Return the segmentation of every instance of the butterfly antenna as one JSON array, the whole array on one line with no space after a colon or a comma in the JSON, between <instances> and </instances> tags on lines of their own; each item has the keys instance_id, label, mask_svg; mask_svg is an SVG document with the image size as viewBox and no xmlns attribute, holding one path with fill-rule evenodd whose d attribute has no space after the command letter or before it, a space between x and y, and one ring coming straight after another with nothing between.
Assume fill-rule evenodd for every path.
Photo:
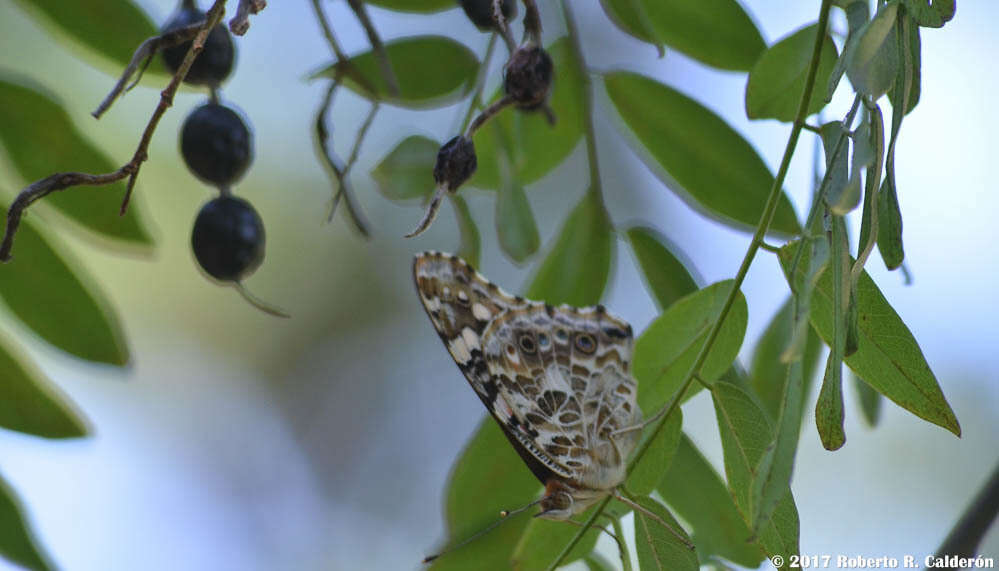
<instances>
[{"instance_id":1,"label":"butterfly antenna","mask_svg":"<svg viewBox=\"0 0 999 571\"><path fill-rule=\"evenodd\" d=\"M622 495L617 488L612 495L617 499L638 511L653 519L665 528L689 549L693 550L695 547L692 543L672 526L658 515L630 499Z\"/></svg>"},{"instance_id":2,"label":"butterfly antenna","mask_svg":"<svg viewBox=\"0 0 999 571\"><path fill-rule=\"evenodd\" d=\"M500 518L457 544L451 546L436 554L428 556L423 559L422 563L426 564L431 562L446 554L463 547L478 538L494 529L512 516L517 515L538 504L543 498L538 499L526 505L511 511L507 510L501 510L499 514Z\"/></svg>"}]
</instances>

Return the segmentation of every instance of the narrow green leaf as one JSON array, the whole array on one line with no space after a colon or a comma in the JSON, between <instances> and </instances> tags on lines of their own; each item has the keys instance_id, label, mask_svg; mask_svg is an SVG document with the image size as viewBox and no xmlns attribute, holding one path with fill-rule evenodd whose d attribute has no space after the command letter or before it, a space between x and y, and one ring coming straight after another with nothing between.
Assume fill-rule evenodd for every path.
<instances>
[{"instance_id":1,"label":"narrow green leaf","mask_svg":"<svg viewBox=\"0 0 999 571\"><path fill-rule=\"evenodd\" d=\"M40 235L29 220L22 220L17 237L16 255L11 262L0 267L0 297L18 318L49 343L83 359L123 366L129 359L128 349L117 316L109 302L84 270L64 252L59 255ZM6 209L0 206L0 215L6 216Z\"/></svg>"},{"instance_id":2,"label":"narrow green leaf","mask_svg":"<svg viewBox=\"0 0 999 571\"><path fill-rule=\"evenodd\" d=\"M86 436L88 432L87 423L64 396L57 391L38 369L30 366L21 359L15 357L15 351L5 337L0 337L0 383L0 426L7 429L47 438L72 438Z\"/></svg>"},{"instance_id":3,"label":"narrow green leaf","mask_svg":"<svg viewBox=\"0 0 999 571\"><path fill-rule=\"evenodd\" d=\"M837 450L846 442L843 428L844 412L842 393L842 366L845 354L847 317L847 301L849 294L850 276L849 271L850 261L844 220L840 217L833 217L830 238L830 263L828 271L832 276L833 316L833 334L824 377L815 409L816 424L823 446L828 450Z\"/></svg>"},{"instance_id":4,"label":"narrow green leaf","mask_svg":"<svg viewBox=\"0 0 999 571\"><path fill-rule=\"evenodd\" d=\"M653 229L636 226L627 230L628 239L645 281L646 289L650 292L660 311L665 311L674 301L698 290L697 283L684 263L672 251L677 248Z\"/></svg>"},{"instance_id":5,"label":"narrow green leaf","mask_svg":"<svg viewBox=\"0 0 999 571\"><path fill-rule=\"evenodd\" d=\"M599 194L593 189L587 191L583 198L570 214L560 231L556 242L539 268L525 294L529 298L543 300L552 304L567 304L578 307L596 304L603 294L610 272L614 241L611 224Z\"/></svg>"},{"instance_id":6,"label":"narrow green leaf","mask_svg":"<svg viewBox=\"0 0 999 571\"><path fill-rule=\"evenodd\" d=\"M412 135L403 140L384 157L371 171L371 176L381 194L390 200L397 201L405 201L415 199L426 199L434 189L433 170L440 144L434 140L418 135Z\"/></svg>"},{"instance_id":7,"label":"narrow green leaf","mask_svg":"<svg viewBox=\"0 0 999 571\"><path fill-rule=\"evenodd\" d=\"M781 361L781 355L791 342L793 328L792 313L792 299L789 298L774 315L757 344L754 352L750 372L751 384L763 407L771 419L776 420L780 417L781 404L784 398L784 390L787 373L787 364ZM806 327L806 337L802 360L802 398L809 394L822 343L818 337L810 327Z\"/></svg>"},{"instance_id":8,"label":"narrow green leaf","mask_svg":"<svg viewBox=\"0 0 999 571\"><path fill-rule=\"evenodd\" d=\"M533 518L528 525L513 554L511 568L524 570L547 569L580 529L565 522ZM561 563L567 564L585 557L593 551L600 534L598 527L592 527ZM593 507L579 516L578 521L585 521L590 517Z\"/></svg>"},{"instance_id":9,"label":"narrow green leaf","mask_svg":"<svg viewBox=\"0 0 999 571\"><path fill-rule=\"evenodd\" d=\"M692 536L701 560L706 561L714 554L744 567L757 568L765 556L761 547L748 541L751 536L751 532L737 510L723 480L685 434L680 439L673 461L658 488L660 495L693 530Z\"/></svg>"},{"instance_id":10,"label":"narrow green leaf","mask_svg":"<svg viewBox=\"0 0 999 571\"><path fill-rule=\"evenodd\" d=\"M895 188L890 178L886 178L883 182L877 196L878 204L877 208L878 220L878 238L877 245L886 266L890 271L899 268L904 260L904 251L902 239L902 217Z\"/></svg>"},{"instance_id":11,"label":"narrow green leaf","mask_svg":"<svg viewBox=\"0 0 999 571\"><path fill-rule=\"evenodd\" d=\"M745 92L745 105L747 116L751 119L777 119L786 123L794 120L802 96L816 38L817 26L813 25L801 29L782 39L766 50L753 67L749 75ZM816 85L827 85L838 56L837 50L830 36L826 34L824 40L815 79ZM824 107L826 102L820 89L814 89L808 105L808 115L815 113Z\"/></svg>"},{"instance_id":12,"label":"narrow green leaf","mask_svg":"<svg viewBox=\"0 0 999 571\"><path fill-rule=\"evenodd\" d=\"M716 283L676 301L645 330L636 342L633 363L633 372L639 387L638 403L643 411L656 411L680 389L702 346L710 329L719 316L734 282L728 280ZM736 299L701 370L701 378L708 384L718 379L734 362L742 343L748 318L748 310L745 299L740 293ZM684 397L688 398L703 387L695 381Z\"/></svg>"},{"instance_id":13,"label":"narrow green leaf","mask_svg":"<svg viewBox=\"0 0 999 571\"><path fill-rule=\"evenodd\" d=\"M826 168L829 173L828 185L825 194L825 200L827 205L839 204L843 201L850 183L849 160L849 139L842 145L839 154L833 154L840 137L847 135L841 121L832 121L822 125L820 134L825 155Z\"/></svg>"},{"instance_id":14,"label":"narrow green leaf","mask_svg":"<svg viewBox=\"0 0 999 571\"><path fill-rule=\"evenodd\" d=\"M537 181L564 161L582 141L584 120L583 97L583 81L568 38L564 36L546 47L555 67L556 76L548 103L558 118L553 127L540 112L525 112L507 109L491 120L489 127L478 130L473 137L478 159L478 168L467 184L482 189L498 189L502 183L499 159L504 147L511 151L513 179L523 185ZM502 95L498 89L491 100L496 100Z\"/></svg>"},{"instance_id":15,"label":"narrow green leaf","mask_svg":"<svg viewBox=\"0 0 999 571\"><path fill-rule=\"evenodd\" d=\"M349 58L348 63L336 62L311 74L309 80L323 77L332 78L341 75L345 85L359 95L407 108L423 108L444 106L462 98L472 89L479 66L476 56L469 48L449 38L441 36L413 36L388 42L385 47L399 86L399 94L395 96L390 95L377 59L372 50ZM349 71L351 67L362 75L367 85L373 86L375 92L371 93L359 84Z\"/></svg>"},{"instance_id":16,"label":"narrow green leaf","mask_svg":"<svg viewBox=\"0 0 999 571\"><path fill-rule=\"evenodd\" d=\"M532 209L522 186L510 179L497 193L496 214L495 212L497 233L501 248L512 260L521 264L537 251L540 245L540 238L538 229Z\"/></svg>"},{"instance_id":17,"label":"narrow green leaf","mask_svg":"<svg viewBox=\"0 0 999 571\"><path fill-rule=\"evenodd\" d=\"M448 537L446 545L454 545L498 520L501 510L510 510L523 506L537 498L541 486L525 465L493 419L486 417L454 465L448 487L445 512L447 521ZM461 570L472 568L497 569L508 568L515 548L532 517L525 512L502 524L489 533L435 561L431 567L434 571Z\"/></svg>"},{"instance_id":18,"label":"narrow green leaf","mask_svg":"<svg viewBox=\"0 0 999 571\"><path fill-rule=\"evenodd\" d=\"M670 465L676 452L682 429L682 411L678 408L668 418L664 427L654 436L654 440L639 461L632 466L625 486L631 494L638 496L646 496L652 493L659 485Z\"/></svg>"},{"instance_id":19,"label":"narrow green leaf","mask_svg":"<svg viewBox=\"0 0 999 571\"><path fill-rule=\"evenodd\" d=\"M877 196L880 185L881 176L884 165L885 149L884 126L883 116L879 106L875 103L868 114L864 124L868 126L869 145L872 149L873 158L868 167L865 179L865 194L859 240L859 254L852 271L855 283L860 270L866 265L868 258L876 243L877 235L876 226L877 206ZM872 237L872 228L876 229Z\"/></svg>"},{"instance_id":20,"label":"narrow green leaf","mask_svg":"<svg viewBox=\"0 0 999 571\"><path fill-rule=\"evenodd\" d=\"M366 3L390 10L402 12L428 14L450 9L455 7L455 2L452 0L366 0Z\"/></svg>"},{"instance_id":21,"label":"narrow green leaf","mask_svg":"<svg viewBox=\"0 0 999 571\"><path fill-rule=\"evenodd\" d=\"M619 114L641 145L645 161L665 184L696 209L739 229L756 228L775 178L753 147L721 118L692 99L650 78L628 72L613 72L604 76L604 82L609 96ZM777 233L794 234L801 229L786 194L782 194L771 229Z\"/></svg>"},{"instance_id":22,"label":"narrow green leaf","mask_svg":"<svg viewBox=\"0 0 999 571\"><path fill-rule=\"evenodd\" d=\"M846 69L846 73L856 91L864 95L877 99L886 93L895 79L899 62L896 44L896 18L898 2L891 2L880 7L877 13L858 34L857 41L850 49Z\"/></svg>"},{"instance_id":23,"label":"narrow green leaf","mask_svg":"<svg viewBox=\"0 0 999 571\"><path fill-rule=\"evenodd\" d=\"M12 163L24 181L33 182L62 171L78 171L93 174L110 173L118 168L111 160L82 136L56 99L43 88L19 78L0 73L0 122L0 141ZM150 246L152 240L144 224L137 204L133 203L125 216L118 216L125 187L124 181L105 186L75 188L49 195L43 201L84 227L106 238L127 242L131 246ZM20 245L15 243L14 256L20 255Z\"/></svg>"},{"instance_id":24,"label":"narrow green leaf","mask_svg":"<svg viewBox=\"0 0 999 571\"><path fill-rule=\"evenodd\" d=\"M851 356L856 352L859 346L859 339L858 316L855 290L851 288L849 291L849 300L846 311L846 335L844 349L844 356Z\"/></svg>"},{"instance_id":25,"label":"narrow green leaf","mask_svg":"<svg viewBox=\"0 0 999 571\"><path fill-rule=\"evenodd\" d=\"M634 517L636 551L641 571L682 571L686 570L697 571L699 567L697 552L686 545L659 521L640 510L635 510ZM662 504L650 497L637 498L638 503L663 521L689 541L689 537L679 524Z\"/></svg>"},{"instance_id":26,"label":"narrow green leaf","mask_svg":"<svg viewBox=\"0 0 999 571\"><path fill-rule=\"evenodd\" d=\"M846 4L843 8L846 14L848 25L848 33L843 52L837 60L828 80L825 101L830 102L846 70L846 66L859 37L858 33L870 19L870 9L867 0L858 0Z\"/></svg>"},{"instance_id":27,"label":"narrow green leaf","mask_svg":"<svg viewBox=\"0 0 999 571\"><path fill-rule=\"evenodd\" d=\"M858 398L863 417L869 426L876 427L880 419L882 406L882 395L875 390L855 374L849 374L853 381L853 385Z\"/></svg>"},{"instance_id":28,"label":"narrow green leaf","mask_svg":"<svg viewBox=\"0 0 999 571\"><path fill-rule=\"evenodd\" d=\"M920 28L911 19L908 14L900 14L899 18L901 49L899 57L900 63L899 73L904 84L895 86L888 94L893 107L901 107L900 96L907 95L906 114L910 113L917 105L921 94L921 47ZM902 89L907 89L907 94Z\"/></svg>"},{"instance_id":29,"label":"narrow green leaf","mask_svg":"<svg viewBox=\"0 0 999 571\"><path fill-rule=\"evenodd\" d=\"M127 66L135 50L142 42L158 33L157 27L134 1L126 0L89 0L85 2L66 2L62 0L17 0L18 5L53 32L56 38L65 41L73 48L85 46L86 50L108 60L114 64L113 73L117 74ZM157 57L145 73L166 74L162 64ZM73 53L80 53L75 48Z\"/></svg>"},{"instance_id":30,"label":"narrow green leaf","mask_svg":"<svg viewBox=\"0 0 999 571\"><path fill-rule=\"evenodd\" d=\"M458 252L459 256L474 266L479 266L481 247L481 241L479 232L477 226L463 197L457 194L451 194L450 198L455 211L459 228L461 239L461 245Z\"/></svg>"},{"instance_id":31,"label":"narrow green leaf","mask_svg":"<svg viewBox=\"0 0 999 571\"><path fill-rule=\"evenodd\" d=\"M954 17L956 10L956 0L902 0L908 12L911 13L914 19L920 26L927 27L940 28Z\"/></svg>"},{"instance_id":32,"label":"narrow green leaf","mask_svg":"<svg viewBox=\"0 0 999 571\"><path fill-rule=\"evenodd\" d=\"M915 339L867 273L863 271L859 276L856 287L859 337L858 351L846 359L847 365L876 390L913 414L959 435L961 431L959 424L944 396ZM831 272L824 271L819 277L812 300L810 319L813 326L826 343L831 343L833 336L833 301ZM785 273L789 271L789 264L798 243L792 242L781 249L779 257ZM805 259L797 271L802 272L809 262Z\"/></svg>"},{"instance_id":33,"label":"narrow green leaf","mask_svg":"<svg viewBox=\"0 0 999 571\"><path fill-rule=\"evenodd\" d=\"M11 487L0 477L0 556L8 560L32 570L38 571L51 569L50 559L39 547L25 519L25 514L20 502Z\"/></svg>"}]
</instances>

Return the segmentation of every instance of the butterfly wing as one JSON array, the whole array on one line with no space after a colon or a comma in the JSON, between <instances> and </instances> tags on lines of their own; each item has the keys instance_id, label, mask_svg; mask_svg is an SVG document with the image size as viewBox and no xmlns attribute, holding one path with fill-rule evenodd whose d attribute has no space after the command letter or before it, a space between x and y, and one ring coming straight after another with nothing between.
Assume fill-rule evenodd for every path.
<instances>
[{"instance_id":1,"label":"butterfly wing","mask_svg":"<svg viewBox=\"0 0 999 571\"><path fill-rule=\"evenodd\" d=\"M494 414L523 445L553 472L584 487L599 490L611 489L625 479L625 458L637 442L639 430L613 436L614 431L637 424L642 418L637 402L637 386L629 371L633 343L631 327L624 321L607 313L602 306L578 309L563 305L557 308L537 302L529 302L521 307L511 307L497 316L482 333L481 345L488 371L498 390Z\"/></svg>"},{"instance_id":2,"label":"butterfly wing","mask_svg":"<svg viewBox=\"0 0 999 571\"><path fill-rule=\"evenodd\" d=\"M499 423L505 434L533 474L542 482L546 482L552 474L548 466L554 463L549 460L540 460L537 453L526 450L522 442L510 431L507 415L502 418L497 414L497 407L507 408L498 400L499 390L486 365L481 348L481 337L487 326L498 316L510 309L525 307L529 302L523 298L512 296L479 274L463 260L455 256L437 252L425 252L414 259L414 278L421 301L436 331L466 378L487 409Z\"/></svg>"}]
</instances>

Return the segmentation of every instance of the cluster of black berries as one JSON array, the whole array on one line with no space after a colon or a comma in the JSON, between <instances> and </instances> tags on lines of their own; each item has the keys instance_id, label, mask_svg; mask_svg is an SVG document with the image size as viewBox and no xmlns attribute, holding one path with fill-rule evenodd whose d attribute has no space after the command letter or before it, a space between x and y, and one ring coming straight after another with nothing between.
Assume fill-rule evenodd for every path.
<instances>
[{"instance_id":1,"label":"cluster of black berries","mask_svg":"<svg viewBox=\"0 0 999 571\"><path fill-rule=\"evenodd\" d=\"M238 282L252 273L261 263L264 257L265 233L261 219L250 203L231 194L231 186L244 175L253 158L252 133L240 115L230 108L217 102L217 89L232 71L235 57L234 45L229 31L221 23L210 32L203 49L191 66L185 79L188 84L207 86L211 91L210 101L195 109L185 120L180 133L180 149L186 165L199 179L219 189L219 196L204 204L195 219L191 242L193 252L200 266L207 274L220 281ZM193 0L183 0L177 13L163 28L168 31L204 21L205 13L199 10ZM161 53L170 72L176 72L191 46L191 41L165 50Z\"/></svg>"}]
</instances>

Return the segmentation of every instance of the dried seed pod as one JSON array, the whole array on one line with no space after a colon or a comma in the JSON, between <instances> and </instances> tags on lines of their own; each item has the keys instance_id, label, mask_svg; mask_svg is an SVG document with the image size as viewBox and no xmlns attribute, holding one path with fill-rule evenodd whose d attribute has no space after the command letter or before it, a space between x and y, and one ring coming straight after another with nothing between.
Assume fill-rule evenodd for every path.
<instances>
[{"instance_id":1,"label":"dried seed pod","mask_svg":"<svg viewBox=\"0 0 999 571\"><path fill-rule=\"evenodd\" d=\"M451 192L455 191L474 174L477 167L477 158L472 140L462 135L458 135L443 145L439 150L433 173L434 179L438 186Z\"/></svg>"},{"instance_id":2,"label":"dried seed pod","mask_svg":"<svg viewBox=\"0 0 999 571\"><path fill-rule=\"evenodd\" d=\"M513 52L506 66L504 81L504 89L506 94L513 98L518 107L525 109L535 109L543 105L551 91L554 74L554 67L552 59L543 48L532 45L527 45L519 48Z\"/></svg>"}]
</instances>

